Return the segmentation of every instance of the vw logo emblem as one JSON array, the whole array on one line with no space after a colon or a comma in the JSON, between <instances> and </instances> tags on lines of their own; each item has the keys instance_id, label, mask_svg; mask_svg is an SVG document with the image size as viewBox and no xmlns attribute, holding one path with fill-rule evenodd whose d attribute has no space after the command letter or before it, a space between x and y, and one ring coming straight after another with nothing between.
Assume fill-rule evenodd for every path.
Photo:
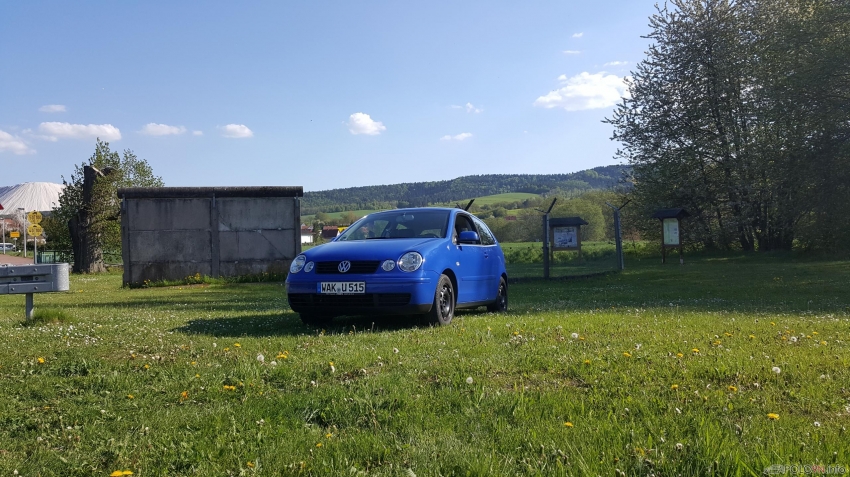
<instances>
[{"instance_id":1,"label":"vw logo emblem","mask_svg":"<svg viewBox=\"0 0 850 477\"><path fill-rule=\"evenodd\" d=\"M343 260L345 261L340 262L338 266L338 269L340 273L345 273L349 271L351 267L351 262L347 260Z\"/></svg>"}]
</instances>

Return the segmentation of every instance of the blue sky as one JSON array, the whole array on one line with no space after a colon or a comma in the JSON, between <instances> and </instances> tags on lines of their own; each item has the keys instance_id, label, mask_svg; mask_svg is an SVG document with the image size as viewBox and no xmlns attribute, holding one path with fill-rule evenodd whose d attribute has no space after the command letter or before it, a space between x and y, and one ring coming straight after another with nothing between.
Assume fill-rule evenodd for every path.
<instances>
[{"instance_id":1,"label":"blue sky","mask_svg":"<svg viewBox=\"0 0 850 477\"><path fill-rule=\"evenodd\" d=\"M615 163L611 127L601 123L624 90L622 80L645 54L648 18L654 11L654 1L599 0L550 2L400 2L396 1L334 2L124 2L1 2L0 7L0 186L35 181L58 182L93 153L96 136L109 141L113 150L129 149L148 161L168 186L230 186L301 185L308 190L449 179L465 175L492 173L565 173Z\"/></svg>"}]
</instances>

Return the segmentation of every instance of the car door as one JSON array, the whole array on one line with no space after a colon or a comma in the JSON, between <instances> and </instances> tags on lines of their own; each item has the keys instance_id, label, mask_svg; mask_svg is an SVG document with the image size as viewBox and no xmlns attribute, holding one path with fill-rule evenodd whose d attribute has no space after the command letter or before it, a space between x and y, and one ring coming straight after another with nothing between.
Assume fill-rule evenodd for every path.
<instances>
[{"instance_id":1,"label":"car door","mask_svg":"<svg viewBox=\"0 0 850 477\"><path fill-rule=\"evenodd\" d=\"M502 265L500 262L502 256L499 252L497 243L495 237L483 221L476 217L472 217L480 238L484 264L484 270L486 270L486 290L482 299L489 301L494 300L498 294L499 280L501 276L501 271Z\"/></svg>"},{"instance_id":2,"label":"car door","mask_svg":"<svg viewBox=\"0 0 850 477\"><path fill-rule=\"evenodd\" d=\"M457 238L462 231L477 231L471 216L464 213L458 213L455 217L452 240L455 248L455 260L458 285L457 296L457 302L461 304L485 301L488 294L488 265L485 259L484 248L480 243L474 244L459 244Z\"/></svg>"}]
</instances>

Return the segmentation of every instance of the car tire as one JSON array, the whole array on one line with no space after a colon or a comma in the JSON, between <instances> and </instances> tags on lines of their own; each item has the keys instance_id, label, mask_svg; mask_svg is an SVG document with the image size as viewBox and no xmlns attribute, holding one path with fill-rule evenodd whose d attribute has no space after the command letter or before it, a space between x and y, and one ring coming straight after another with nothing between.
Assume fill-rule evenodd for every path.
<instances>
[{"instance_id":1,"label":"car tire","mask_svg":"<svg viewBox=\"0 0 850 477\"><path fill-rule=\"evenodd\" d=\"M442 326L450 324L453 318L456 304L454 288L450 278L445 275L441 275L436 287L434 301L430 312L426 315L429 323L433 325L438 325Z\"/></svg>"},{"instance_id":2,"label":"car tire","mask_svg":"<svg viewBox=\"0 0 850 477\"><path fill-rule=\"evenodd\" d=\"M308 326L313 327L320 327L329 325L332 321L332 317L320 314L310 313L299 313L300 318L303 323Z\"/></svg>"},{"instance_id":3,"label":"car tire","mask_svg":"<svg viewBox=\"0 0 850 477\"><path fill-rule=\"evenodd\" d=\"M495 301L491 304L486 307L489 312L504 313L508 311L508 295L507 284L504 278L500 278L499 290Z\"/></svg>"}]
</instances>

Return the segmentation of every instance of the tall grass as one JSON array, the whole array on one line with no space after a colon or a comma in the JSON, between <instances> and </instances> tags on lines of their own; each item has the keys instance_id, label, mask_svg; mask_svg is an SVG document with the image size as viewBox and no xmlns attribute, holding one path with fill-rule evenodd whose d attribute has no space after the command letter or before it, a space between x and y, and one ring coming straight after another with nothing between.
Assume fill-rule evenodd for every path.
<instances>
[{"instance_id":1,"label":"tall grass","mask_svg":"<svg viewBox=\"0 0 850 477\"><path fill-rule=\"evenodd\" d=\"M684 265L660 265L656 259L627 262L626 272L578 281L529 281L509 285L511 312L500 315L478 311L460 313L450 327L420 328L414 318L344 317L325 330L307 329L287 307L282 283L235 284L223 283L141 289L122 289L119 275L72 276L71 293L38 295L36 307L61 310L68 320L22 326L23 298L0 295L0 475L105 475L128 470L135 475L616 475L758 475L771 464L812 464L850 467L847 427L850 422L850 348L849 263L769 256L736 255L691 257Z\"/></svg>"}]
</instances>

